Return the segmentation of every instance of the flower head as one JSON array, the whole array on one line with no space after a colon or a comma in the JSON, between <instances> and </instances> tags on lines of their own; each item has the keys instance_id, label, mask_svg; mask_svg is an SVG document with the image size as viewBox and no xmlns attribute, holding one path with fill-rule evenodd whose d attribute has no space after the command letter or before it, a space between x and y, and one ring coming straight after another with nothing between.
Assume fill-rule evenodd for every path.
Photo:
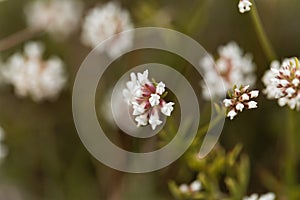
<instances>
[{"instance_id":1,"label":"flower head","mask_svg":"<svg viewBox=\"0 0 300 200\"><path fill-rule=\"evenodd\" d=\"M240 0L238 6L240 13L242 13L247 12L251 10L252 3L248 0Z\"/></svg>"},{"instance_id":2,"label":"flower head","mask_svg":"<svg viewBox=\"0 0 300 200\"><path fill-rule=\"evenodd\" d=\"M162 82L157 83L149 81L148 76L148 70L146 70L142 73L131 73L131 80L127 82L126 86L128 87L123 90L123 95L125 100L128 104L132 106L133 110L132 115L136 116L135 121L137 122L137 126L145 126L150 124L153 130L155 130L157 126L161 125L162 123L160 116L162 114L166 116L170 116L173 110L174 102L166 102L163 97L167 94L165 91L165 84Z\"/></svg>"},{"instance_id":3,"label":"flower head","mask_svg":"<svg viewBox=\"0 0 300 200\"><path fill-rule=\"evenodd\" d=\"M234 87L233 90L232 94L230 94L230 98L228 99L224 99L223 102L224 105L227 109L227 118L228 116L231 120L239 113L237 112L242 112L245 108L248 109L252 109L257 108L257 102L253 101L254 98L258 97L259 91L257 90L249 91L249 86L240 86L240 88Z\"/></svg>"},{"instance_id":4,"label":"flower head","mask_svg":"<svg viewBox=\"0 0 300 200\"><path fill-rule=\"evenodd\" d=\"M101 7L97 7L90 10L84 20L82 28L82 42L87 46L94 48L103 41L114 35L126 30L132 29L133 25L131 22L130 16L128 11L121 9L118 3L109 2ZM131 47L133 39L133 35L129 34L124 35L119 35L115 37L112 41L108 43L104 46L98 46L97 49L102 52L106 51L110 57L115 57L126 50Z\"/></svg>"},{"instance_id":5,"label":"flower head","mask_svg":"<svg viewBox=\"0 0 300 200\"><path fill-rule=\"evenodd\" d=\"M254 83L256 79L254 73L255 65L252 61L252 57L248 54L244 55L242 50L235 42L231 42L226 45L219 47L218 51L219 57L215 62L211 59L211 56L206 56L200 61L200 65L204 72L204 81L200 82L203 88L203 97L208 100L212 97L224 97L225 93L223 89L228 90L235 84L240 85L250 85ZM213 88L213 90L209 91L209 88Z\"/></svg>"},{"instance_id":6,"label":"flower head","mask_svg":"<svg viewBox=\"0 0 300 200\"><path fill-rule=\"evenodd\" d=\"M47 31L55 36L57 34L60 36L67 36L76 29L79 23L82 11L82 5L79 1L69 0L55 0L43 1L34 1L28 4L25 10L26 18L28 25L33 28Z\"/></svg>"},{"instance_id":7,"label":"flower head","mask_svg":"<svg viewBox=\"0 0 300 200\"><path fill-rule=\"evenodd\" d=\"M16 95L20 97L31 96L34 101L41 101L47 99L53 99L57 97L59 93L65 85L67 79L66 79L63 62L57 57L52 57L47 60L43 60L42 55L44 50L44 46L40 43L34 42L30 42L25 45L23 54L17 53L11 56L6 64L6 67L2 69L2 74L6 83L14 86L15 91Z\"/></svg>"},{"instance_id":8,"label":"flower head","mask_svg":"<svg viewBox=\"0 0 300 200\"><path fill-rule=\"evenodd\" d=\"M271 69L265 72L264 76L263 76L262 80L266 87L263 92L267 95L267 98L272 99L277 99L280 106L288 105L292 109L300 110L300 68L299 63L297 58L292 58L288 59L285 59L281 65L278 61L273 61L271 64Z\"/></svg>"}]
</instances>

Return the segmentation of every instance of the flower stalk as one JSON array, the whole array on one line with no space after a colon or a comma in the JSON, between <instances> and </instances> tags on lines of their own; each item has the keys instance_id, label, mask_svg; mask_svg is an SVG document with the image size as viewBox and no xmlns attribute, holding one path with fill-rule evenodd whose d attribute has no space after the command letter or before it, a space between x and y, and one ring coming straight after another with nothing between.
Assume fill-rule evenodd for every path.
<instances>
[{"instance_id":1,"label":"flower stalk","mask_svg":"<svg viewBox=\"0 0 300 200\"><path fill-rule=\"evenodd\" d=\"M251 13L250 15L253 22L254 27L258 37L260 43L267 57L270 62L276 59L276 57L277 57L269 40L264 29L259 15L257 10L256 5L254 1L252 1L252 9L250 13Z\"/></svg>"}]
</instances>

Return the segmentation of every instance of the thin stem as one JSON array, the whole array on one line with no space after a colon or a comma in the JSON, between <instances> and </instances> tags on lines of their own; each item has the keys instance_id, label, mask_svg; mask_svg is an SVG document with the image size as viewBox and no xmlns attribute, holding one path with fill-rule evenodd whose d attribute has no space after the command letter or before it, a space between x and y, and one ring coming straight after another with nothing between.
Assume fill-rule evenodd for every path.
<instances>
[{"instance_id":1,"label":"thin stem","mask_svg":"<svg viewBox=\"0 0 300 200\"><path fill-rule=\"evenodd\" d=\"M200 138L207 132L209 128L212 128L216 126L220 121L220 120L224 118L224 115L221 111L217 116L206 124L201 127L197 132L197 136L194 141L193 144L198 145L199 143Z\"/></svg>"},{"instance_id":2,"label":"thin stem","mask_svg":"<svg viewBox=\"0 0 300 200\"><path fill-rule=\"evenodd\" d=\"M254 1L252 1L253 5L252 6L252 10L250 11L252 20L260 43L269 61L271 61L275 60L277 56L276 55L268 38L264 29L260 18Z\"/></svg>"},{"instance_id":3,"label":"thin stem","mask_svg":"<svg viewBox=\"0 0 300 200\"><path fill-rule=\"evenodd\" d=\"M298 159L297 152L297 146L298 142L297 137L296 123L295 125L296 120L295 115L295 111L293 110L289 110L288 117L287 126L288 132L285 133L286 141L286 153L285 157L286 159L284 164L285 166L285 177L286 185L289 186L295 185L297 181L297 163Z\"/></svg>"},{"instance_id":4,"label":"thin stem","mask_svg":"<svg viewBox=\"0 0 300 200\"><path fill-rule=\"evenodd\" d=\"M24 29L19 31L0 40L0 52L6 50L15 46L33 37L37 34L41 32L42 31L38 29L26 28Z\"/></svg>"}]
</instances>

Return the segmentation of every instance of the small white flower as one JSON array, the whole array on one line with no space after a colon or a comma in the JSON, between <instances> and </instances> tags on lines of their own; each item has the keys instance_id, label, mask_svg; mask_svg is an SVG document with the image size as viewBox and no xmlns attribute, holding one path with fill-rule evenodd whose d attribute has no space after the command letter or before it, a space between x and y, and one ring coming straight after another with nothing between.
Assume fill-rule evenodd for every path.
<instances>
[{"instance_id":1,"label":"small white flower","mask_svg":"<svg viewBox=\"0 0 300 200\"><path fill-rule=\"evenodd\" d=\"M148 78L148 70L146 70L142 73L131 73L130 76L131 80L126 83L126 88L122 91L124 99L133 109L132 115L135 116L135 121L137 122L137 126L145 126L150 124L153 130L163 122L160 119L161 113L169 117L174 108L173 109L174 102L166 102L161 95L165 92L165 85L162 81L158 84L155 84L155 82L150 82Z\"/></svg>"},{"instance_id":2,"label":"small white flower","mask_svg":"<svg viewBox=\"0 0 300 200\"><path fill-rule=\"evenodd\" d=\"M252 90L254 91L250 91L250 97L253 98L254 98L258 97L259 93L259 91L257 90ZM248 98L247 100L249 100Z\"/></svg>"},{"instance_id":3,"label":"small white flower","mask_svg":"<svg viewBox=\"0 0 300 200\"><path fill-rule=\"evenodd\" d=\"M295 86L298 86L300 82L300 80L296 78L292 80L292 84Z\"/></svg>"},{"instance_id":4,"label":"small white flower","mask_svg":"<svg viewBox=\"0 0 300 200\"><path fill-rule=\"evenodd\" d=\"M165 84L162 82L161 82L157 84L156 89L156 93L159 93L157 94L162 95L164 93L165 89Z\"/></svg>"},{"instance_id":5,"label":"small white flower","mask_svg":"<svg viewBox=\"0 0 300 200\"><path fill-rule=\"evenodd\" d=\"M258 108L257 107L257 102L253 101L249 101L251 102L248 102L248 109Z\"/></svg>"},{"instance_id":6,"label":"small white flower","mask_svg":"<svg viewBox=\"0 0 300 200\"><path fill-rule=\"evenodd\" d=\"M230 107L232 104L232 100L230 99L224 99L223 102L225 106L226 107Z\"/></svg>"},{"instance_id":7,"label":"small white flower","mask_svg":"<svg viewBox=\"0 0 300 200\"><path fill-rule=\"evenodd\" d=\"M30 96L33 100L37 102L48 99L52 100L56 98L65 85L67 80L65 75L64 66L63 62L57 57L51 57L47 60L43 60L42 56L44 49L42 43L36 43L30 42L25 45L24 50L25 51L23 55L19 53L12 55L6 64L6 68L2 72L6 83L13 85L15 90L16 95L20 97Z\"/></svg>"},{"instance_id":8,"label":"small white flower","mask_svg":"<svg viewBox=\"0 0 300 200\"><path fill-rule=\"evenodd\" d=\"M295 89L294 89L290 87L286 89L286 93L288 94L288 97L290 97L296 92Z\"/></svg>"},{"instance_id":9,"label":"small white flower","mask_svg":"<svg viewBox=\"0 0 300 200\"><path fill-rule=\"evenodd\" d=\"M145 103L141 104L139 104L136 102L132 102L133 108L134 109L132 114L135 115L139 115L144 113L145 111Z\"/></svg>"},{"instance_id":10,"label":"small white flower","mask_svg":"<svg viewBox=\"0 0 300 200\"><path fill-rule=\"evenodd\" d=\"M261 200L274 200L276 197L274 193L266 193L268 194L260 195L262 196L258 199Z\"/></svg>"},{"instance_id":11,"label":"small white flower","mask_svg":"<svg viewBox=\"0 0 300 200\"><path fill-rule=\"evenodd\" d=\"M258 194L255 193L253 194L252 195L248 197L244 197L243 200L258 200Z\"/></svg>"},{"instance_id":12,"label":"small white flower","mask_svg":"<svg viewBox=\"0 0 300 200\"><path fill-rule=\"evenodd\" d=\"M160 100L160 96L156 94L151 94L151 97L149 98L149 102L152 107L158 105L160 101L158 100Z\"/></svg>"},{"instance_id":13,"label":"small white flower","mask_svg":"<svg viewBox=\"0 0 300 200\"><path fill-rule=\"evenodd\" d=\"M243 108L244 108L244 104L240 103L239 102L236 106L236 109L241 112L242 112Z\"/></svg>"},{"instance_id":14,"label":"small white flower","mask_svg":"<svg viewBox=\"0 0 300 200\"><path fill-rule=\"evenodd\" d=\"M250 99L249 95L245 93L246 94L244 94L241 96L243 101L249 100ZM251 96L251 93L250 94Z\"/></svg>"},{"instance_id":15,"label":"small white flower","mask_svg":"<svg viewBox=\"0 0 300 200\"><path fill-rule=\"evenodd\" d=\"M181 184L179 187L180 192L185 193L187 193L189 190L189 186L186 184Z\"/></svg>"},{"instance_id":16,"label":"small white flower","mask_svg":"<svg viewBox=\"0 0 300 200\"><path fill-rule=\"evenodd\" d=\"M194 181L190 184L189 185L187 184L181 184L179 187L180 192L183 193L195 193L199 192L202 188L202 185L200 181L196 180Z\"/></svg>"},{"instance_id":17,"label":"small white flower","mask_svg":"<svg viewBox=\"0 0 300 200\"><path fill-rule=\"evenodd\" d=\"M149 124L150 124L153 130L155 130L156 126L160 125L161 123L162 125L162 121L159 119L159 115L157 111L155 109L154 111L150 116L149 120Z\"/></svg>"},{"instance_id":18,"label":"small white flower","mask_svg":"<svg viewBox=\"0 0 300 200\"><path fill-rule=\"evenodd\" d=\"M137 126L144 126L148 124L148 113L146 113L141 115L140 115L135 118L136 123L137 121Z\"/></svg>"},{"instance_id":19,"label":"small white flower","mask_svg":"<svg viewBox=\"0 0 300 200\"><path fill-rule=\"evenodd\" d=\"M289 59L285 59L280 66L279 61L275 71L272 65L270 70L266 71L262 79L263 82L266 87L263 92L267 95L267 98L272 99L277 99L280 106L288 105L292 109L300 110L300 100L297 95L300 95L300 90L299 86L300 82L300 71L299 62L297 58L291 58Z\"/></svg>"},{"instance_id":20,"label":"small white flower","mask_svg":"<svg viewBox=\"0 0 300 200\"><path fill-rule=\"evenodd\" d=\"M148 70L146 70L142 73L137 73L139 83L141 84L145 84L149 82L148 75Z\"/></svg>"},{"instance_id":21,"label":"small white flower","mask_svg":"<svg viewBox=\"0 0 300 200\"><path fill-rule=\"evenodd\" d=\"M118 3L110 2L100 7L96 7L90 10L84 20L82 28L82 42L87 46L94 48L97 47L98 52L106 52L110 57L114 58L118 56L127 50L132 46L133 40L133 34L120 35L116 35L116 37L105 45L97 45L105 40L114 35L127 30L133 29L133 25L131 21L129 12L126 10L122 10Z\"/></svg>"},{"instance_id":22,"label":"small white flower","mask_svg":"<svg viewBox=\"0 0 300 200\"><path fill-rule=\"evenodd\" d=\"M83 6L79 1L69 0L55 0L43 1L33 1L28 4L25 8L26 20L29 26L33 28L47 31L51 34L57 38L67 36L76 29L79 24L82 12Z\"/></svg>"},{"instance_id":23,"label":"small white flower","mask_svg":"<svg viewBox=\"0 0 300 200\"><path fill-rule=\"evenodd\" d=\"M233 110L232 110L228 112L227 117L231 118L229 119L232 120L237 114L238 113Z\"/></svg>"},{"instance_id":24,"label":"small white flower","mask_svg":"<svg viewBox=\"0 0 300 200\"><path fill-rule=\"evenodd\" d=\"M255 83L256 76L254 72L255 68L252 57L248 53L244 55L243 50L234 42L230 42L224 46L220 46L218 49L218 56L214 61L210 55L205 56L204 58L200 60L199 65L203 70L204 74L204 80L200 82L203 88L202 92L203 96L206 100L211 100L211 98L219 98L225 97L226 91L230 89L234 85L251 85Z\"/></svg>"},{"instance_id":25,"label":"small white flower","mask_svg":"<svg viewBox=\"0 0 300 200\"><path fill-rule=\"evenodd\" d=\"M193 181L190 185L190 190L193 192L197 192L201 190L202 186L201 182L197 180L195 181Z\"/></svg>"},{"instance_id":26,"label":"small white flower","mask_svg":"<svg viewBox=\"0 0 300 200\"><path fill-rule=\"evenodd\" d=\"M240 0L238 6L240 12L242 13L247 12L251 10L252 3L248 0Z\"/></svg>"},{"instance_id":27,"label":"small white flower","mask_svg":"<svg viewBox=\"0 0 300 200\"><path fill-rule=\"evenodd\" d=\"M171 113L173 110L174 109L173 106L175 103L171 102L167 102L169 103L164 103L163 107L162 105L161 111L164 115L169 116L171 115Z\"/></svg>"},{"instance_id":28,"label":"small white flower","mask_svg":"<svg viewBox=\"0 0 300 200\"><path fill-rule=\"evenodd\" d=\"M230 92L229 97L230 95L231 99L224 99L223 102L224 105L227 109L227 118L228 116L231 120L239 113L237 112L241 112L245 109L243 108L250 109L257 108L257 102L256 102L251 99L258 97L259 93L259 91L257 90L249 91L249 86L241 86L238 88L234 87L232 90L234 91L232 92Z\"/></svg>"}]
</instances>

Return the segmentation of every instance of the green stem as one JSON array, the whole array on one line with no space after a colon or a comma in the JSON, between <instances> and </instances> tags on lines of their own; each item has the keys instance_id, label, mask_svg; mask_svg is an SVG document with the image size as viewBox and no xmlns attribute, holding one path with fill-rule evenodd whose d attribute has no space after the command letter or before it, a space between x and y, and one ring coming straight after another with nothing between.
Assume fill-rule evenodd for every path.
<instances>
[{"instance_id":1,"label":"green stem","mask_svg":"<svg viewBox=\"0 0 300 200\"><path fill-rule=\"evenodd\" d=\"M254 27L258 37L260 43L269 61L271 61L275 60L277 56L276 55L268 38L264 29L260 18L254 1L252 1L252 8L250 12Z\"/></svg>"},{"instance_id":2,"label":"green stem","mask_svg":"<svg viewBox=\"0 0 300 200\"><path fill-rule=\"evenodd\" d=\"M286 186L292 186L296 184L297 182L297 163L298 159L297 152L297 147L298 143L297 136L296 123L295 125L296 120L295 111L290 109L288 114L289 114L288 118L287 125L288 132L285 133L286 141L286 153L285 157L286 159L284 164L285 166L285 176Z\"/></svg>"},{"instance_id":3,"label":"green stem","mask_svg":"<svg viewBox=\"0 0 300 200\"><path fill-rule=\"evenodd\" d=\"M202 128L198 129L196 138L195 139L193 143L195 145L199 145L199 142L203 135L207 132L209 128L212 128L216 126L220 121L220 120L224 118L224 113L220 112L217 116L206 124L201 127Z\"/></svg>"}]
</instances>

